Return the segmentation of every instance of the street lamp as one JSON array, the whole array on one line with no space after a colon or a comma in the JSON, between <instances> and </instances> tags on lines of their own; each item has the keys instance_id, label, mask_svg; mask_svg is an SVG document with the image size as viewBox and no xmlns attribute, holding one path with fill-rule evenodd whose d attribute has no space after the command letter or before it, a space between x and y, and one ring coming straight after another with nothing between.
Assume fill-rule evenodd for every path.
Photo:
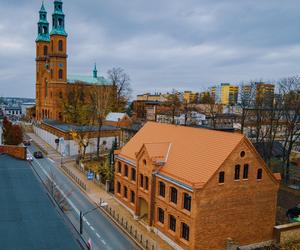
<instances>
[{"instance_id":1,"label":"street lamp","mask_svg":"<svg viewBox=\"0 0 300 250\"><path fill-rule=\"evenodd\" d=\"M99 208L103 206L107 206L107 203L103 201L102 200L100 197L100 201L99 205L98 205L94 208L90 210L83 213L84 212L80 211L80 233L82 236L83 230L83 217L88 214Z\"/></svg>"},{"instance_id":2,"label":"street lamp","mask_svg":"<svg viewBox=\"0 0 300 250\"><path fill-rule=\"evenodd\" d=\"M98 206L84 213L81 211L80 212L80 233L82 236L83 230L83 217L86 215L99 208Z\"/></svg>"}]
</instances>

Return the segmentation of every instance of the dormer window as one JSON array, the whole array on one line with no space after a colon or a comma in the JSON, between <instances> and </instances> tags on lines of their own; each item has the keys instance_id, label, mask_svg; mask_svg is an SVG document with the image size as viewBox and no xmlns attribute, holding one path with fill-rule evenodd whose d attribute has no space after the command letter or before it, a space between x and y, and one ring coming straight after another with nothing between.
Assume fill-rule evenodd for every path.
<instances>
[{"instance_id":1,"label":"dormer window","mask_svg":"<svg viewBox=\"0 0 300 250\"><path fill-rule=\"evenodd\" d=\"M147 162L144 158L143 163L145 167L147 164Z\"/></svg>"}]
</instances>

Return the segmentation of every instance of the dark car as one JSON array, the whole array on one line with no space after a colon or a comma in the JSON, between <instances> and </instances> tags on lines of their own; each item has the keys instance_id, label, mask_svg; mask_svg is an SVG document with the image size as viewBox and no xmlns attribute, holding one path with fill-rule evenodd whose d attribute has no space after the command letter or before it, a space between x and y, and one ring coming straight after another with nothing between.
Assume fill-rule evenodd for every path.
<instances>
[{"instance_id":1,"label":"dark car","mask_svg":"<svg viewBox=\"0 0 300 250\"><path fill-rule=\"evenodd\" d=\"M24 146L30 146L31 144L32 143L28 140L24 140L23 142Z\"/></svg>"},{"instance_id":2,"label":"dark car","mask_svg":"<svg viewBox=\"0 0 300 250\"><path fill-rule=\"evenodd\" d=\"M300 204L298 205L297 206L287 210L286 214L290 221L295 222L300 222Z\"/></svg>"},{"instance_id":3,"label":"dark car","mask_svg":"<svg viewBox=\"0 0 300 250\"><path fill-rule=\"evenodd\" d=\"M35 151L37 152L33 152L35 153L33 154L35 158L39 159L43 158L43 156L42 152L38 151Z\"/></svg>"}]
</instances>

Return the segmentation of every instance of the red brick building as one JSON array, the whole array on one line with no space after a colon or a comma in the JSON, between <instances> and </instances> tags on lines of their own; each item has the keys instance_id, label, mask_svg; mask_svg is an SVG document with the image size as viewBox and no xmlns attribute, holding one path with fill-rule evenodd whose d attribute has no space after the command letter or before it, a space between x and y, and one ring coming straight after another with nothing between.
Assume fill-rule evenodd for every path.
<instances>
[{"instance_id":1,"label":"red brick building","mask_svg":"<svg viewBox=\"0 0 300 250\"><path fill-rule=\"evenodd\" d=\"M144 223L177 249L225 249L226 239L231 238L242 246L269 241L273 239L273 228L275 224L277 193L279 186L278 176L273 174L268 170L266 165L247 138L240 134L234 134L217 131L148 122L123 148L115 152L115 196L121 203L131 211L134 217Z\"/></svg>"}]
</instances>

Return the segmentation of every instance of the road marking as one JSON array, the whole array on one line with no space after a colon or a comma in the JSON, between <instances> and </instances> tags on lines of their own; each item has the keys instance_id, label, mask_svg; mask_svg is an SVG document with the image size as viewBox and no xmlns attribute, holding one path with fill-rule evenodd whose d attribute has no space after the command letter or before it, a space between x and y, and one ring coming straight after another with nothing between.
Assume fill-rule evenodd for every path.
<instances>
[{"instance_id":1,"label":"road marking","mask_svg":"<svg viewBox=\"0 0 300 250\"><path fill-rule=\"evenodd\" d=\"M64 192L49 175L42 166L36 159L33 159L33 162L37 163L46 177L52 181L56 187L61 193L63 196L68 202L74 210L79 216L80 212L76 207L72 201L66 196ZM106 243L97 232L96 235L105 246L106 244ZM90 223L86 220L88 219L84 218L83 219L90 227L92 231L95 231L94 227L90 226ZM51 161L49 157L48 159Z\"/></svg>"},{"instance_id":2,"label":"road marking","mask_svg":"<svg viewBox=\"0 0 300 250\"><path fill-rule=\"evenodd\" d=\"M55 163L55 161L50 158L47 159L53 163Z\"/></svg>"},{"instance_id":3,"label":"road marking","mask_svg":"<svg viewBox=\"0 0 300 250\"><path fill-rule=\"evenodd\" d=\"M48 179L52 181L57 189L58 189L63 196L75 211L79 216L80 212L76 207L72 201L67 197L63 191L56 183L48 174L41 165L36 159L34 159L34 163L35 161L39 166Z\"/></svg>"}]
</instances>

